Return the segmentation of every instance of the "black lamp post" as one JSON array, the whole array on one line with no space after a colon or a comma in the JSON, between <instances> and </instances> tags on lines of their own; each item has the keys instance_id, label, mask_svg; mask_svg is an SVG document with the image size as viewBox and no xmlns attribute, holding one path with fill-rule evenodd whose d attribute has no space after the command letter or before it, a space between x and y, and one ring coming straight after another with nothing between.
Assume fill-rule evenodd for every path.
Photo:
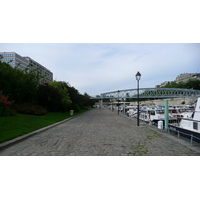
<instances>
[{"instance_id":1,"label":"black lamp post","mask_svg":"<svg viewBox=\"0 0 200 200\"><path fill-rule=\"evenodd\" d=\"M137 126L139 126L139 81L141 77L141 75L139 71L138 71L136 75L134 76L136 76L137 84L137 105L138 103L137 108Z\"/></svg>"},{"instance_id":2,"label":"black lamp post","mask_svg":"<svg viewBox=\"0 0 200 200\"><path fill-rule=\"evenodd\" d=\"M118 116L119 114L119 93L120 91L118 89L118 106L117 104L118 108Z\"/></svg>"}]
</instances>

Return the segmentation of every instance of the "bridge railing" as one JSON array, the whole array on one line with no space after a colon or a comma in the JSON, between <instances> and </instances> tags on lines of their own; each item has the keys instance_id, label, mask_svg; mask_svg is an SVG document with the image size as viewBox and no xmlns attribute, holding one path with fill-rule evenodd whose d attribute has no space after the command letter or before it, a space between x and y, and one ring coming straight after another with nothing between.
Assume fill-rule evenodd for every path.
<instances>
[{"instance_id":1,"label":"bridge railing","mask_svg":"<svg viewBox=\"0 0 200 200\"><path fill-rule=\"evenodd\" d=\"M139 94L140 98L167 98L186 97L200 97L200 90L187 89L177 88L140 88L139 90ZM126 90L114 91L111 92L103 93L97 98L106 99L111 99L115 98L115 99L119 98L122 99L133 98L137 98L137 89L130 89Z\"/></svg>"}]
</instances>

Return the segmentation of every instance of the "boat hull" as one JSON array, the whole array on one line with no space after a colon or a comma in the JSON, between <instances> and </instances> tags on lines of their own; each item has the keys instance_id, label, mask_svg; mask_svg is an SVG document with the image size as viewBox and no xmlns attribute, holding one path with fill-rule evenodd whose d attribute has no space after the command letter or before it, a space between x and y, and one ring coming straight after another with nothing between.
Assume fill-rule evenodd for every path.
<instances>
[{"instance_id":1,"label":"boat hull","mask_svg":"<svg viewBox=\"0 0 200 200\"><path fill-rule=\"evenodd\" d=\"M177 126L171 125L169 123L169 131L174 133L178 135L178 134L183 137L191 140L191 136L192 137L192 141L194 141L200 143L200 133L185 129Z\"/></svg>"}]
</instances>

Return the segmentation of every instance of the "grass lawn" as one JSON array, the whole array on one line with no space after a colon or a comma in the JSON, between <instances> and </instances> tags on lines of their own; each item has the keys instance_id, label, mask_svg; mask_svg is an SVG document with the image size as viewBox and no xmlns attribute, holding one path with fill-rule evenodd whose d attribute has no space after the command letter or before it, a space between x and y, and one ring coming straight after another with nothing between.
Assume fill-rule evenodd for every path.
<instances>
[{"instance_id":1,"label":"grass lawn","mask_svg":"<svg viewBox=\"0 0 200 200\"><path fill-rule=\"evenodd\" d=\"M0 117L0 143L13 139L17 137L33 131L44 127L63 120L70 117L70 113L54 113L50 112L43 116L38 116L22 114L18 114L15 116ZM74 113L74 115L79 114L85 111L86 110L82 110L78 113Z\"/></svg>"}]
</instances>

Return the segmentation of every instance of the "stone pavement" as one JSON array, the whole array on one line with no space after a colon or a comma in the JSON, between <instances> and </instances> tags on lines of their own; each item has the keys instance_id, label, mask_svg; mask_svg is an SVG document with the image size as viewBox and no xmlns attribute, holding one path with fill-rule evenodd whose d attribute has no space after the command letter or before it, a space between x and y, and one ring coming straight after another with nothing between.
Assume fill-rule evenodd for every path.
<instances>
[{"instance_id":1,"label":"stone pavement","mask_svg":"<svg viewBox=\"0 0 200 200\"><path fill-rule=\"evenodd\" d=\"M191 146L190 141L185 141L177 138L146 124L141 122L139 128L136 124L136 119L132 119L122 114L118 115L116 112L105 109L92 109L84 114L39 133L7 148L0 150L0 156L130 156L134 155L149 156L200 156L200 144Z\"/></svg>"}]
</instances>

